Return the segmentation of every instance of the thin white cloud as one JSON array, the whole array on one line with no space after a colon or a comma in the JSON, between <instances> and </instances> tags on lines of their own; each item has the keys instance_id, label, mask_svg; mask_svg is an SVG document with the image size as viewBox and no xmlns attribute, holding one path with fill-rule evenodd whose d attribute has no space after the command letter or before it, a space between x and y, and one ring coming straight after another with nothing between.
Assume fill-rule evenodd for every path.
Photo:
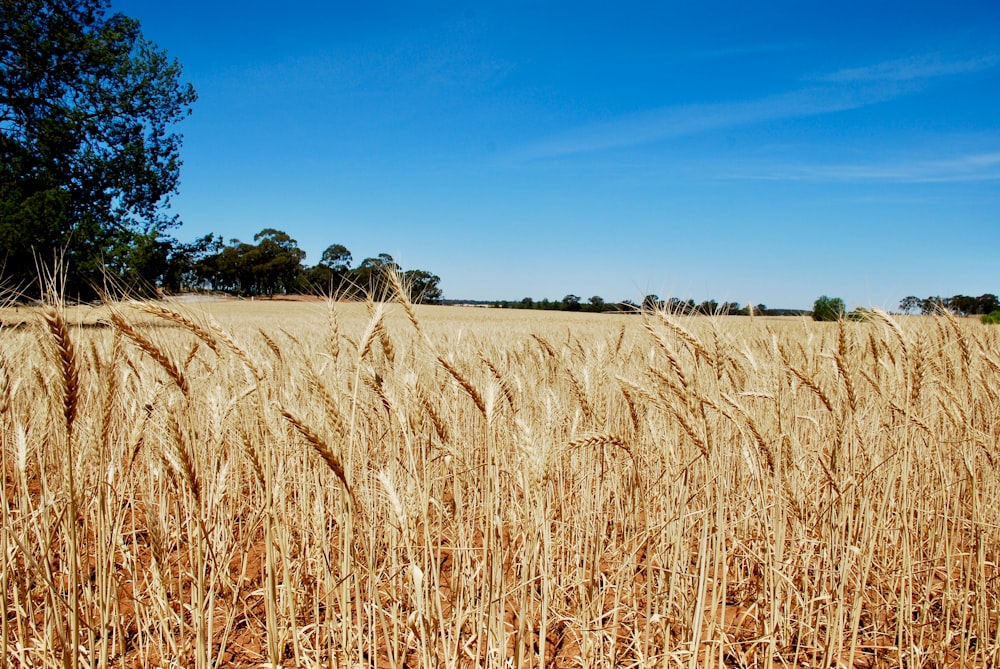
<instances>
[{"instance_id":1,"label":"thin white cloud","mask_svg":"<svg viewBox=\"0 0 1000 669\"><path fill-rule=\"evenodd\" d=\"M772 165L758 169L745 169L727 174L722 178L737 179L836 182L907 183L913 184L930 183L979 182L1000 180L1000 152L972 153L930 160L915 159L902 161L861 164L789 165L778 167Z\"/></svg>"},{"instance_id":2,"label":"thin white cloud","mask_svg":"<svg viewBox=\"0 0 1000 669\"><path fill-rule=\"evenodd\" d=\"M926 55L917 57L898 59L863 67L844 69L818 77L816 81L832 83L865 82L903 82L970 73L994 67L1000 62L1000 57L992 55L962 60L946 60L937 55Z\"/></svg>"},{"instance_id":3,"label":"thin white cloud","mask_svg":"<svg viewBox=\"0 0 1000 669\"><path fill-rule=\"evenodd\" d=\"M895 87L827 87L807 88L791 92L743 102L674 106L617 118L610 121L581 127L524 147L515 154L523 160L534 160L639 145L692 135L707 131L783 119L813 116L857 108L891 99L900 93Z\"/></svg>"},{"instance_id":4,"label":"thin white cloud","mask_svg":"<svg viewBox=\"0 0 1000 669\"><path fill-rule=\"evenodd\" d=\"M927 79L991 68L1000 63L1000 57L988 56L960 61L945 61L929 57L889 61L867 67L838 71L813 80L818 84L785 93L751 100L722 103L672 106L618 117L608 121L582 126L523 146L510 156L517 160L531 161L640 145L694 135L703 132L779 120L815 116L855 109L891 100L916 90Z\"/></svg>"}]
</instances>

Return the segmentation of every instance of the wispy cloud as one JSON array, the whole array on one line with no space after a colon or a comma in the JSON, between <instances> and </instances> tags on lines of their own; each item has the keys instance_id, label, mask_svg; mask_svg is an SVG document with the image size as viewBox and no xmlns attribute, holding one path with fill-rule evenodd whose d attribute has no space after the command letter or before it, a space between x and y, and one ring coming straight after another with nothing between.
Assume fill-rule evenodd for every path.
<instances>
[{"instance_id":1,"label":"wispy cloud","mask_svg":"<svg viewBox=\"0 0 1000 669\"><path fill-rule=\"evenodd\" d=\"M866 67L842 70L813 79L814 84L790 92L748 100L722 103L671 106L618 117L607 121L578 127L523 146L512 154L516 160L532 161L647 144L717 130L786 119L810 117L855 109L888 101L917 90L929 79L991 68L1000 63L999 56L986 56L972 59L947 61L929 56L921 58L893 60Z\"/></svg>"},{"instance_id":2,"label":"wispy cloud","mask_svg":"<svg viewBox=\"0 0 1000 669\"><path fill-rule=\"evenodd\" d=\"M893 60L863 67L844 69L815 78L815 81L834 83L863 82L903 82L976 72L994 67L1000 62L1000 56L990 55L975 58L958 60L947 60L936 54Z\"/></svg>"},{"instance_id":3,"label":"wispy cloud","mask_svg":"<svg viewBox=\"0 0 1000 669\"><path fill-rule=\"evenodd\" d=\"M934 159L917 159L888 162L769 166L759 168L741 169L721 176L731 179L836 182L908 183L912 184L929 183L981 182L1000 180L1000 152L972 153Z\"/></svg>"},{"instance_id":4,"label":"wispy cloud","mask_svg":"<svg viewBox=\"0 0 1000 669\"><path fill-rule=\"evenodd\" d=\"M884 101L897 96L899 91L892 87L827 87L806 88L788 93L740 102L675 106L619 117L607 122L583 126L523 147L518 153L518 158L534 160L638 145L693 135L707 131L790 118L805 117L852 109Z\"/></svg>"}]
</instances>

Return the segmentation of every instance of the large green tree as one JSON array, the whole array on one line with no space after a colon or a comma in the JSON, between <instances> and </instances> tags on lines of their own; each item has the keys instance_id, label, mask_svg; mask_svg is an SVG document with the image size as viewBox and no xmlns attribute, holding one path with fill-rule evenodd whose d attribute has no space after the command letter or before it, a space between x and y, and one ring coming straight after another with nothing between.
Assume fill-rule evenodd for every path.
<instances>
[{"instance_id":1,"label":"large green tree","mask_svg":"<svg viewBox=\"0 0 1000 669\"><path fill-rule=\"evenodd\" d=\"M166 214L170 195L177 191L181 137L169 129L189 113L196 96L193 86L182 82L180 64L142 36L138 21L110 11L110 0L4 0L0 5L0 263L6 278L27 289L34 285L38 263L47 264L60 257L71 294L85 293L101 279L106 267L124 278L155 280L158 276L129 276L129 272L162 273L166 232L177 221ZM139 257L141 266L131 265Z\"/></svg>"},{"instance_id":2,"label":"large green tree","mask_svg":"<svg viewBox=\"0 0 1000 669\"><path fill-rule=\"evenodd\" d=\"M387 278L390 272L400 273L401 269L392 256L386 253L379 253L375 258L369 257L362 260L358 267L351 271L349 279L352 286L352 294L356 297L370 297L377 300L390 299L392 295L392 290L388 283Z\"/></svg>"},{"instance_id":3,"label":"large green tree","mask_svg":"<svg viewBox=\"0 0 1000 669\"><path fill-rule=\"evenodd\" d=\"M306 290L317 292L331 296L340 295L347 277L350 272L350 266L353 259L349 250L343 244L334 244L329 246L323 251L320 262L305 272Z\"/></svg>"},{"instance_id":4,"label":"large green tree","mask_svg":"<svg viewBox=\"0 0 1000 669\"><path fill-rule=\"evenodd\" d=\"M414 303L429 304L439 304L444 294L439 286L440 277L425 270L409 270L403 273L403 285L409 292L408 298Z\"/></svg>"},{"instance_id":5,"label":"large green tree","mask_svg":"<svg viewBox=\"0 0 1000 669\"><path fill-rule=\"evenodd\" d=\"M276 293L288 294L295 291L297 277L302 268L301 263L306 254L297 245L296 241L283 231L267 228L255 235L254 240L259 243L251 250L247 261L253 269L256 285L256 293L270 296Z\"/></svg>"},{"instance_id":6,"label":"large green tree","mask_svg":"<svg viewBox=\"0 0 1000 669\"><path fill-rule=\"evenodd\" d=\"M846 310L844 301L840 298L823 295L815 300L812 312L812 318L817 321L835 321L844 317Z\"/></svg>"}]
</instances>

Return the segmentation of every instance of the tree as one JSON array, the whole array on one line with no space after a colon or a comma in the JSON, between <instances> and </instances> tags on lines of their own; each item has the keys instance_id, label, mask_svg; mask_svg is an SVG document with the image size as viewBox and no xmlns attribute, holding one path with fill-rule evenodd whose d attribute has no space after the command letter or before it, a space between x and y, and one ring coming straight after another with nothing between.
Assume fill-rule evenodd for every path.
<instances>
[{"instance_id":1,"label":"tree","mask_svg":"<svg viewBox=\"0 0 1000 669\"><path fill-rule=\"evenodd\" d=\"M335 272L343 273L349 270L353 258L349 250L343 244L334 244L326 248L323 252L319 264L324 266Z\"/></svg>"},{"instance_id":2,"label":"tree","mask_svg":"<svg viewBox=\"0 0 1000 669\"><path fill-rule=\"evenodd\" d=\"M210 284L215 272L213 257L221 251L223 246L222 239L210 233L190 243L177 243L172 246L167 261L167 266L162 279L163 288L174 293Z\"/></svg>"},{"instance_id":3,"label":"tree","mask_svg":"<svg viewBox=\"0 0 1000 669\"><path fill-rule=\"evenodd\" d=\"M167 129L188 114L196 96L193 86L181 82L181 66L141 35L139 22L119 14L108 15L110 0L5 0L0 7L0 249L7 278L23 286L34 285L37 257L44 262L61 255L70 294L84 292L99 282L107 259L111 270L123 272L130 261L126 250L138 240L156 253L164 232L178 222L164 213L178 184L180 137ZM164 271L164 263L156 261L141 271Z\"/></svg>"},{"instance_id":4,"label":"tree","mask_svg":"<svg viewBox=\"0 0 1000 669\"><path fill-rule=\"evenodd\" d=\"M824 295L815 300L812 313L812 318L817 321L835 321L841 319L844 315L846 310L844 302L841 298L832 298Z\"/></svg>"},{"instance_id":5,"label":"tree","mask_svg":"<svg viewBox=\"0 0 1000 669\"><path fill-rule=\"evenodd\" d=\"M713 299L709 299L704 301L697 306L697 312L704 315L716 315L719 311L719 305L717 301Z\"/></svg>"},{"instance_id":6,"label":"tree","mask_svg":"<svg viewBox=\"0 0 1000 669\"><path fill-rule=\"evenodd\" d=\"M349 250L341 244L333 244L325 249L318 264L308 269L305 274L305 280L309 290L318 290L332 296L340 293L350 270L350 266L353 259Z\"/></svg>"},{"instance_id":7,"label":"tree","mask_svg":"<svg viewBox=\"0 0 1000 669\"><path fill-rule=\"evenodd\" d=\"M439 304L444 294L439 287L440 277L424 270L409 270L403 273L402 284L408 292L408 297L411 302L419 304Z\"/></svg>"},{"instance_id":8,"label":"tree","mask_svg":"<svg viewBox=\"0 0 1000 669\"><path fill-rule=\"evenodd\" d=\"M400 273L400 268L391 255L381 252L376 258L366 258L350 274L350 280L353 285L354 292L361 296L366 296L378 300L389 299L393 293L387 281L388 272Z\"/></svg>"},{"instance_id":9,"label":"tree","mask_svg":"<svg viewBox=\"0 0 1000 669\"><path fill-rule=\"evenodd\" d=\"M573 294L567 294L562 301L562 309L569 311L579 311L581 307L580 303L582 299L578 296Z\"/></svg>"},{"instance_id":10,"label":"tree","mask_svg":"<svg viewBox=\"0 0 1000 669\"><path fill-rule=\"evenodd\" d=\"M980 314L990 314L996 311L1000 310L1000 299L994 294L985 294L976 298L975 308L973 313Z\"/></svg>"},{"instance_id":11,"label":"tree","mask_svg":"<svg viewBox=\"0 0 1000 669\"><path fill-rule=\"evenodd\" d=\"M931 296L921 300L920 309L922 315L929 315L939 313L947 308L946 304L947 300L938 296Z\"/></svg>"},{"instance_id":12,"label":"tree","mask_svg":"<svg viewBox=\"0 0 1000 669\"><path fill-rule=\"evenodd\" d=\"M900 302L898 308L902 313L909 314L921 308L921 299L912 295L903 298Z\"/></svg>"},{"instance_id":13,"label":"tree","mask_svg":"<svg viewBox=\"0 0 1000 669\"><path fill-rule=\"evenodd\" d=\"M975 313L977 304L977 298L964 295L955 295L948 299L946 303L949 310L960 315L966 315Z\"/></svg>"},{"instance_id":14,"label":"tree","mask_svg":"<svg viewBox=\"0 0 1000 669\"><path fill-rule=\"evenodd\" d=\"M253 268L248 260L253 249L253 245L241 242L237 239L232 239L211 261L215 271L212 283L212 289L251 294L256 293L256 285Z\"/></svg>"},{"instance_id":15,"label":"tree","mask_svg":"<svg viewBox=\"0 0 1000 669\"><path fill-rule=\"evenodd\" d=\"M257 246L250 250L248 261L253 270L255 281L255 292L270 296L277 292L286 294L293 291L297 277L302 268L301 263L305 256L305 252L298 248L296 241L283 231L267 228L255 235L254 240L258 242Z\"/></svg>"}]
</instances>

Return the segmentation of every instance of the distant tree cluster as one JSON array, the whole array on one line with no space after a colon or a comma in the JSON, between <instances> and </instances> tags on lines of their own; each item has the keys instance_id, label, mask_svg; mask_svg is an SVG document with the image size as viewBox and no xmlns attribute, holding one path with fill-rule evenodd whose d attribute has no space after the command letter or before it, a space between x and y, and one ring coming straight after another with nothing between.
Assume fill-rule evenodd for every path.
<instances>
[{"instance_id":1,"label":"distant tree cluster","mask_svg":"<svg viewBox=\"0 0 1000 669\"><path fill-rule=\"evenodd\" d=\"M531 297L526 297L520 300L508 301L504 300L484 302L486 305L497 308L567 311L599 313L608 312L634 311L638 307L634 302L627 300L619 302L608 302L599 296L593 296L585 302L578 295L568 294L561 300L552 300L545 298L537 300Z\"/></svg>"},{"instance_id":2,"label":"distant tree cluster","mask_svg":"<svg viewBox=\"0 0 1000 669\"><path fill-rule=\"evenodd\" d=\"M661 310L673 313L700 315L767 315L769 311L768 307L763 304L751 305L753 304L742 305L738 302L720 301L710 299L697 303L692 299L685 300L674 297L662 300L656 295L646 295L643 300L642 307L646 310Z\"/></svg>"},{"instance_id":3,"label":"distant tree cluster","mask_svg":"<svg viewBox=\"0 0 1000 669\"><path fill-rule=\"evenodd\" d=\"M210 234L191 243L173 245L163 262L164 270L158 283L167 292L208 290L246 296L268 296L292 294L322 294L351 299L370 296L380 300L393 294L387 278L391 271L399 275L411 301L418 303L439 303L442 297L439 277L425 270L403 270L390 255L382 253L373 258L366 258L352 269L353 256L345 246L337 243L326 248L316 266L307 267L302 264L306 254L298 246L297 241L281 230L267 228L254 235L254 244L233 239L226 245L220 237Z\"/></svg>"},{"instance_id":4,"label":"distant tree cluster","mask_svg":"<svg viewBox=\"0 0 1000 669\"><path fill-rule=\"evenodd\" d=\"M1000 313L1000 302L995 294L985 294L978 297L961 295L945 298L936 296L925 298L910 296L903 298L899 305L899 311L906 314L918 312L924 315L937 314L945 311L962 316L983 315L983 322L989 322L992 313ZM847 314L843 299L825 296L818 297L814 304L812 314L813 319L819 321L834 321L846 318L853 320L859 320L871 315L867 309L858 308Z\"/></svg>"},{"instance_id":5,"label":"distant tree cluster","mask_svg":"<svg viewBox=\"0 0 1000 669\"><path fill-rule=\"evenodd\" d=\"M1000 310L1000 302L996 294L986 294L976 297L957 295L950 297L933 296L925 298L921 298L914 296L907 296L900 301L899 310L903 313L913 313L918 312L925 315L939 313L945 310L958 315L985 315Z\"/></svg>"},{"instance_id":6,"label":"distant tree cluster","mask_svg":"<svg viewBox=\"0 0 1000 669\"><path fill-rule=\"evenodd\" d=\"M674 313L696 315L766 315L775 311L762 304L743 306L736 302L719 302L715 300L708 300L698 303L691 299L685 300L674 298L663 300L656 295L646 295L640 304L628 299L620 301L607 301L600 296L592 296L585 303L578 295L570 294L559 300L524 298L518 301L497 301L484 303L494 307L546 310L572 311L598 313L608 312L629 313L658 310ZM783 315L789 310L780 310Z\"/></svg>"}]
</instances>

